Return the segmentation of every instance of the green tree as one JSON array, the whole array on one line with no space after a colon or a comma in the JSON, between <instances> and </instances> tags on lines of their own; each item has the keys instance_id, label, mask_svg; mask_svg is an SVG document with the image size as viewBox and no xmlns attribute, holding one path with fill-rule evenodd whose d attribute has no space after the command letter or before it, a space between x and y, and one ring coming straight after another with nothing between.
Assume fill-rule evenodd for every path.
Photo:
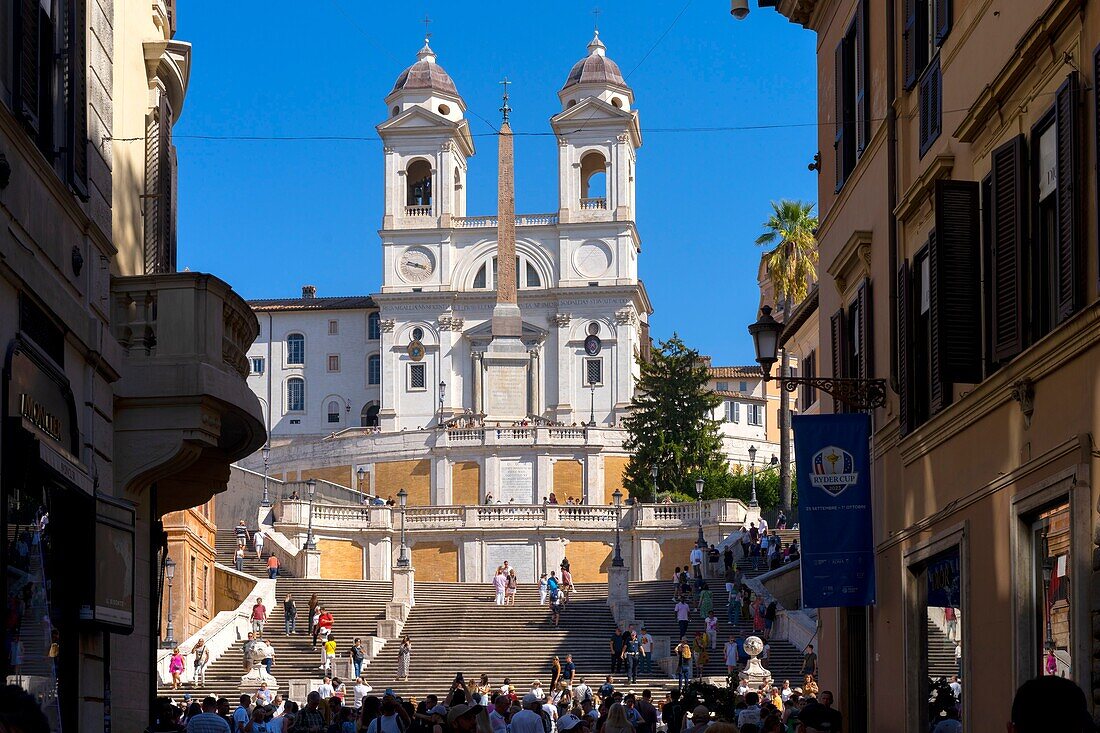
<instances>
[{"instance_id":1,"label":"green tree","mask_svg":"<svg viewBox=\"0 0 1100 733\"><path fill-rule=\"evenodd\" d=\"M818 251L816 232L819 219L813 214L814 204L800 201L783 200L772 203L773 213L764 223L764 232L755 240L758 246L774 247L766 256L769 277L775 293L777 305L781 303L784 320L788 317L793 305L806 297L810 283L817 279ZM789 512L792 505L789 440L790 413L787 392L780 389L780 505ZM780 375L789 375L789 358L785 348L781 354Z\"/></svg>"},{"instance_id":2,"label":"green tree","mask_svg":"<svg viewBox=\"0 0 1100 733\"><path fill-rule=\"evenodd\" d=\"M640 376L629 416L624 421L628 436L624 446L632 453L624 475L624 482L632 496L644 501L654 501L651 468L658 467L657 483L660 492L679 492L695 496L694 481L699 476L706 478L727 473L718 422L712 415L722 400L709 389L709 372L698 352L688 348L676 334L653 349L651 359L640 364Z\"/></svg>"}]
</instances>

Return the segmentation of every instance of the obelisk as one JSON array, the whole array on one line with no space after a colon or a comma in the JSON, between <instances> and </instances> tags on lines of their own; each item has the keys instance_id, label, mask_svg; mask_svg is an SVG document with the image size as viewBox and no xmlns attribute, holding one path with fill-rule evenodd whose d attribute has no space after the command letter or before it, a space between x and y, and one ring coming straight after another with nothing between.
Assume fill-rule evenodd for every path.
<instances>
[{"instance_id":1,"label":"obelisk","mask_svg":"<svg viewBox=\"0 0 1100 733\"><path fill-rule=\"evenodd\" d=\"M498 206L496 302L493 309L491 331L492 338L482 361L485 372L485 409L487 421L501 423L516 421L526 417L527 399L527 371L530 361L521 338L522 322L517 296L513 135L508 120L509 112L507 86L508 82L506 78L502 83L504 87L503 121L498 134Z\"/></svg>"}]
</instances>

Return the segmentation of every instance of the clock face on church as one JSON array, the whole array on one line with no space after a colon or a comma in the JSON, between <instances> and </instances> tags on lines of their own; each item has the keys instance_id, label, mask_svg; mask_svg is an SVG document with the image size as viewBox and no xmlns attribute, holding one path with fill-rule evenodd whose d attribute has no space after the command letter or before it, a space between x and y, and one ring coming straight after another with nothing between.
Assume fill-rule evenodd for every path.
<instances>
[{"instance_id":1,"label":"clock face on church","mask_svg":"<svg viewBox=\"0 0 1100 733\"><path fill-rule=\"evenodd\" d=\"M414 283L423 282L430 278L434 270L434 259L429 251L420 247L412 247L405 250L399 257L398 268L399 273L404 280Z\"/></svg>"}]
</instances>

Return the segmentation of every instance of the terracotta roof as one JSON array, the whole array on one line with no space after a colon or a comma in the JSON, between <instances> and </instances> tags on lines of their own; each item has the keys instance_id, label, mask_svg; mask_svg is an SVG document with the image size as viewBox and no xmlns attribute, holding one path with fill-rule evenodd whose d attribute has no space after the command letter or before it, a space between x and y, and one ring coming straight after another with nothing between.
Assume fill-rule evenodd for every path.
<instances>
[{"instance_id":1,"label":"terracotta roof","mask_svg":"<svg viewBox=\"0 0 1100 733\"><path fill-rule=\"evenodd\" d=\"M806 298L794 309L785 324L779 340L779 346L783 347L805 323L811 315L817 311L819 299L817 284L814 284Z\"/></svg>"},{"instance_id":2,"label":"terracotta roof","mask_svg":"<svg viewBox=\"0 0 1100 733\"><path fill-rule=\"evenodd\" d=\"M749 366L713 366L709 368L710 376L713 378L723 379L728 378L753 378L758 379L763 376L760 366L755 365Z\"/></svg>"},{"instance_id":3,"label":"terracotta roof","mask_svg":"<svg viewBox=\"0 0 1100 733\"><path fill-rule=\"evenodd\" d=\"M260 299L246 301L254 311L309 311L367 309L377 309L377 305L371 296L343 296L335 297L290 298L280 299Z\"/></svg>"},{"instance_id":4,"label":"terracotta roof","mask_svg":"<svg viewBox=\"0 0 1100 733\"><path fill-rule=\"evenodd\" d=\"M737 391L723 390L716 390L712 393L721 397L738 398L745 400L753 400L761 402L765 402L767 398Z\"/></svg>"},{"instance_id":5,"label":"terracotta roof","mask_svg":"<svg viewBox=\"0 0 1100 733\"><path fill-rule=\"evenodd\" d=\"M590 53L575 64L570 71L563 88L564 89L576 84L596 83L626 87L627 84L618 65L612 60L606 57L604 44L599 40L598 32L588 46Z\"/></svg>"},{"instance_id":6,"label":"terracotta roof","mask_svg":"<svg viewBox=\"0 0 1100 733\"><path fill-rule=\"evenodd\" d=\"M418 61L403 71L395 83L392 91L428 89L446 93L455 96L459 96L456 86L447 72L436 62L434 52L425 44L418 54Z\"/></svg>"}]
</instances>

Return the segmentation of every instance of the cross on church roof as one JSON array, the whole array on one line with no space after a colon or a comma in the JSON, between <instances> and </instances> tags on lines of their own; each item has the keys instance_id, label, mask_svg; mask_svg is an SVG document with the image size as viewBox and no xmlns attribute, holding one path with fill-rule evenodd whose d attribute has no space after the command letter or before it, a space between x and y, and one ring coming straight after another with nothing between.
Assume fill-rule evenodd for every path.
<instances>
[{"instance_id":1,"label":"cross on church roof","mask_svg":"<svg viewBox=\"0 0 1100 733\"><path fill-rule=\"evenodd\" d=\"M599 18L601 11L597 5L592 12L595 17L594 26L594 30L598 32L598 28Z\"/></svg>"},{"instance_id":2,"label":"cross on church roof","mask_svg":"<svg viewBox=\"0 0 1100 733\"><path fill-rule=\"evenodd\" d=\"M500 109L503 115L503 122L507 122L511 109L508 103L509 96L508 93L508 86L511 82L505 76L504 79L499 83L503 85L503 105Z\"/></svg>"},{"instance_id":3,"label":"cross on church roof","mask_svg":"<svg viewBox=\"0 0 1100 733\"><path fill-rule=\"evenodd\" d=\"M423 22L425 26L425 42L427 43L431 36L430 29L431 19L426 14L422 22Z\"/></svg>"}]
</instances>

